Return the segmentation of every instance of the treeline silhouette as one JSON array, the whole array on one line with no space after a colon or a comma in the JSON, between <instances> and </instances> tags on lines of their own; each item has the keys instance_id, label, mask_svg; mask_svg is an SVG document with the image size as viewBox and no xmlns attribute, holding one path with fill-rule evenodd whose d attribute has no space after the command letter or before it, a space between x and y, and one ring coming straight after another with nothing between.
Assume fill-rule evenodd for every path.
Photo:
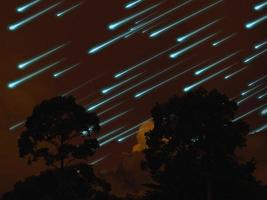
<instances>
[{"instance_id":1,"label":"treeline silhouette","mask_svg":"<svg viewBox=\"0 0 267 200\"><path fill-rule=\"evenodd\" d=\"M250 130L249 125L242 120L234 121L235 115L238 109L237 104L226 96L215 90L209 92L201 88L181 96L173 96L165 103L155 105L151 112L155 128L145 134L147 148L143 152L145 158L142 163L142 169L150 173L153 181L145 185L147 189L143 196L134 196L130 194L122 199L111 194L111 185L95 175L92 166L88 165L88 158L94 155L99 146L95 136L100 130L97 114L88 112L84 108L76 103L74 97L57 97L44 101L35 107L31 116L27 119L24 130L18 140L19 156L28 160L29 165L43 159L48 169L37 176L30 177L15 184L13 190L4 194L2 200L108 200L169 200L173 199L182 200L267 200L267 187L254 177L255 165L254 161L241 162L235 154L236 150L246 147L246 138Z\"/></svg>"}]
</instances>

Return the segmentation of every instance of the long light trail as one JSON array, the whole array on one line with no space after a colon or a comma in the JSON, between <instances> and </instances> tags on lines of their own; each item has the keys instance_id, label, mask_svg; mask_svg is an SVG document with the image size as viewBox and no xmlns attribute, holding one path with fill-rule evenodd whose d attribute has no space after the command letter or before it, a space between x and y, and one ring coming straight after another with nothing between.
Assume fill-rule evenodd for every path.
<instances>
[{"instance_id":1,"label":"long light trail","mask_svg":"<svg viewBox=\"0 0 267 200\"><path fill-rule=\"evenodd\" d=\"M133 133L131 133L125 136L118 139L117 142L121 143L125 141L131 137L137 134L139 132L137 131L133 131Z\"/></svg>"},{"instance_id":2,"label":"long light trail","mask_svg":"<svg viewBox=\"0 0 267 200\"><path fill-rule=\"evenodd\" d=\"M165 50L160 52L153 56L140 62L139 63L132 66L124 70L119 72L114 75L114 78L119 78L134 70L151 61L157 58L171 50L177 47L180 44L175 44L177 45L172 46L169 48Z\"/></svg>"},{"instance_id":3,"label":"long light trail","mask_svg":"<svg viewBox=\"0 0 267 200\"><path fill-rule=\"evenodd\" d=\"M158 3L145 9L131 16L126 18L113 23L112 23L108 26L109 30L114 30L131 21L132 20L136 19L138 17L154 9L160 5L162 3Z\"/></svg>"},{"instance_id":4,"label":"long light trail","mask_svg":"<svg viewBox=\"0 0 267 200\"><path fill-rule=\"evenodd\" d=\"M33 0L33 1L25 3L25 4L18 7L17 7L16 11L19 13L22 13L33 7L35 5L41 2L43 0Z\"/></svg>"},{"instance_id":5,"label":"long light trail","mask_svg":"<svg viewBox=\"0 0 267 200\"><path fill-rule=\"evenodd\" d=\"M193 84L189 85L185 87L184 87L183 91L186 92L188 92L204 83L217 76L221 74L233 66L234 65L231 65L227 67L207 77Z\"/></svg>"},{"instance_id":6,"label":"long light trail","mask_svg":"<svg viewBox=\"0 0 267 200\"><path fill-rule=\"evenodd\" d=\"M208 36L188 46L182 49L170 54L169 57L173 59L174 59L182 55L193 48L198 46L211 38L218 33L214 33L214 34Z\"/></svg>"},{"instance_id":7,"label":"long light trail","mask_svg":"<svg viewBox=\"0 0 267 200\"><path fill-rule=\"evenodd\" d=\"M61 77L62 75L75 68L80 65L78 64L80 63L73 65L69 67L68 67L65 69L61 71L54 73L53 76L55 78Z\"/></svg>"},{"instance_id":8,"label":"long light trail","mask_svg":"<svg viewBox=\"0 0 267 200\"><path fill-rule=\"evenodd\" d=\"M256 112L261 109L267 105L267 103L264 104L253 109L247 112L242 115L239 116L232 120L232 122L235 122L248 116L251 114L255 113Z\"/></svg>"},{"instance_id":9,"label":"long light trail","mask_svg":"<svg viewBox=\"0 0 267 200\"><path fill-rule=\"evenodd\" d=\"M9 131L13 131L23 126L26 122L27 121L22 121L18 123L14 125L13 124L10 128L9 126Z\"/></svg>"},{"instance_id":10,"label":"long light trail","mask_svg":"<svg viewBox=\"0 0 267 200\"><path fill-rule=\"evenodd\" d=\"M245 98L241 99L242 100L237 101L238 106L239 105L244 102L248 100L252 97L253 97L259 93L267 88L267 87L264 87L259 90L249 95Z\"/></svg>"},{"instance_id":11,"label":"long light trail","mask_svg":"<svg viewBox=\"0 0 267 200\"><path fill-rule=\"evenodd\" d=\"M267 74L263 76L254 81L249 83L248 86L250 87L258 83L259 82L260 82L265 79L267 78Z\"/></svg>"},{"instance_id":12,"label":"long light trail","mask_svg":"<svg viewBox=\"0 0 267 200\"><path fill-rule=\"evenodd\" d=\"M57 13L56 14L57 17L62 17L66 14L81 6L83 3L84 2L79 2L81 3L78 3L64 10Z\"/></svg>"},{"instance_id":13,"label":"long light trail","mask_svg":"<svg viewBox=\"0 0 267 200\"><path fill-rule=\"evenodd\" d=\"M241 92L241 96L244 96L248 94L258 88L262 86L261 84L256 86L255 86L245 91Z\"/></svg>"},{"instance_id":14,"label":"long light trail","mask_svg":"<svg viewBox=\"0 0 267 200\"><path fill-rule=\"evenodd\" d=\"M259 11L267 7L267 1L266 1L259 3L254 6L254 10L257 11Z\"/></svg>"},{"instance_id":15,"label":"long light trail","mask_svg":"<svg viewBox=\"0 0 267 200\"><path fill-rule=\"evenodd\" d=\"M112 122L121 117L125 115L132 110L128 110L126 111L125 111L114 116L113 116L110 118L100 123L99 125L102 127Z\"/></svg>"},{"instance_id":16,"label":"long light trail","mask_svg":"<svg viewBox=\"0 0 267 200\"><path fill-rule=\"evenodd\" d=\"M216 23L222 19L218 19L216 20L215 20L203 26L202 26L199 28L191 32L184 35L180 36L177 38L177 42L183 42L195 35L200 32L208 28Z\"/></svg>"},{"instance_id":17,"label":"long light trail","mask_svg":"<svg viewBox=\"0 0 267 200\"><path fill-rule=\"evenodd\" d=\"M130 9L135 7L145 1L143 0L135 0L130 2L129 2L123 7L126 9Z\"/></svg>"},{"instance_id":18,"label":"long light trail","mask_svg":"<svg viewBox=\"0 0 267 200\"><path fill-rule=\"evenodd\" d=\"M55 62L37 71L26 76L14 81L9 82L7 86L10 89L14 89L25 82L39 75L53 67L54 67L63 61L61 60L56 62Z\"/></svg>"},{"instance_id":19,"label":"long light trail","mask_svg":"<svg viewBox=\"0 0 267 200\"><path fill-rule=\"evenodd\" d=\"M99 116L100 116L116 108L122 104L123 104L123 102L119 102L121 103L118 103L102 111L97 114Z\"/></svg>"},{"instance_id":20,"label":"long light trail","mask_svg":"<svg viewBox=\"0 0 267 200\"><path fill-rule=\"evenodd\" d=\"M263 16L255 20L249 22L245 24L246 29L251 29L255 27L260 24L266 20L267 20L267 15Z\"/></svg>"},{"instance_id":21,"label":"long light trail","mask_svg":"<svg viewBox=\"0 0 267 200\"><path fill-rule=\"evenodd\" d=\"M175 75L170 78L163 81L153 86L142 91L135 94L134 97L136 98L140 98L152 91L156 89L161 86L162 86L167 83L177 78L190 71L191 70L195 69L196 68L200 65L205 62L205 61L188 69L186 69L186 70Z\"/></svg>"},{"instance_id":22,"label":"long light trail","mask_svg":"<svg viewBox=\"0 0 267 200\"><path fill-rule=\"evenodd\" d=\"M231 74L226 75L224 78L226 80L230 79L243 71L249 67L246 66L236 71L231 73Z\"/></svg>"},{"instance_id":23,"label":"long light trail","mask_svg":"<svg viewBox=\"0 0 267 200\"><path fill-rule=\"evenodd\" d=\"M179 19L175 22L171 24L157 30L151 33L150 36L151 38L156 37L165 32L182 23L190 19L195 16L204 12L220 3L224 1L222 0L220 0L216 2L207 6L206 7L199 10L181 19Z\"/></svg>"},{"instance_id":24,"label":"long light trail","mask_svg":"<svg viewBox=\"0 0 267 200\"><path fill-rule=\"evenodd\" d=\"M258 128L257 128L250 132L250 134L253 134L251 135L256 134L267 130L267 124L266 124L264 125L263 125Z\"/></svg>"},{"instance_id":25,"label":"long light trail","mask_svg":"<svg viewBox=\"0 0 267 200\"><path fill-rule=\"evenodd\" d=\"M89 165L96 165L111 155L109 154L107 155L106 155L96 160L89 163Z\"/></svg>"},{"instance_id":26,"label":"long light trail","mask_svg":"<svg viewBox=\"0 0 267 200\"><path fill-rule=\"evenodd\" d=\"M37 56L34 57L22 62L23 63L18 64L17 68L20 69L24 69L28 67L38 61L42 59L43 58L44 58L61 49L67 45L69 43L65 43L63 44L58 46L42 53Z\"/></svg>"},{"instance_id":27,"label":"long light trail","mask_svg":"<svg viewBox=\"0 0 267 200\"><path fill-rule=\"evenodd\" d=\"M147 21L146 21L143 23L131 29L134 30L135 30L151 24L168 15L172 13L176 10L192 2L194 0L187 0L189 1L184 1L186 2L182 3L171 9L166 11L159 15Z\"/></svg>"},{"instance_id":28,"label":"long light trail","mask_svg":"<svg viewBox=\"0 0 267 200\"><path fill-rule=\"evenodd\" d=\"M260 100L266 97L267 97L267 92L265 92L265 93L258 96L257 99Z\"/></svg>"},{"instance_id":29,"label":"long light trail","mask_svg":"<svg viewBox=\"0 0 267 200\"><path fill-rule=\"evenodd\" d=\"M180 62L167 68L147 78L128 88L108 98L93 105L88 108L88 111L91 111L96 109L111 101L116 98L124 94L141 85L162 74L178 65L183 62Z\"/></svg>"},{"instance_id":30,"label":"long light trail","mask_svg":"<svg viewBox=\"0 0 267 200\"><path fill-rule=\"evenodd\" d=\"M22 27L32 21L41 16L45 14L56 7L63 2L59 2L57 3L56 3L45 9L31 16L24 19L9 26L8 28L10 31L14 31Z\"/></svg>"},{"instance_id":31,"label":"long light trail","mask_svg":"<svg viewBox=\"0 0 267 200\"><path fill-rule=\"evenodd\" d=\"M128 129L117 135L115 135L115 136L108 139L100 143L100 147L101 147L119 138L124 135L125 135L130 132L136 129L145 122L149 120L148 118L147 120L145 120L142 122L136 125L135 125L132 127Z\"/></svg>"},{"instance_id":32,"label":"long light trail","mask_svg":"<svg viewBox=\"0 0 267 200\"><path fill-rule=\"evenodd\" d=\"M267 45L267 40L265 41L264 41L255 45L254 48L255 49L257 50L261 48L266 45Z\"/></svg>"},{"instance_id":33,"label":"long light trail","mask_svg":"<svg viewBox=\"0 0 267 200\"><path fill-rule=\"evenodd\" d=\"M237 53L238 55L239 51L237 51L233 53L224 57L225 58L220 59L217 61L211 64L200 69L196 71L195 71L194 75L198 76L199 75L200 75L209 70L220 64L236 55Z\"/></svg>"},{"instance_id":34,"label":"long light trail","mask_svg":"<svg viewBox=\"0 0 267 200\"><path fill-rule=\"evenodd\" d=\"M153 13L149 14L141 19L135 22L135 24L138 24L144 21L157 13L157 11L154 11L156 12L151 12Z\"/></svg>"},{"instance_id":35,"label":"long light trail","mask_svg":"<svg viewBox=\"0 0 267 200\"><path fill-rule=\"evenodd\" d=\"M264 50L259 52L253 55L246 58L246 60L245 58L243 62L246 63L248 63L255 60L255 59L264 54L267 52L267 49Z\"/></svg>"},{"instance_id":36,"label":"long light trail","mask_svg":"<svg viewBox=\"0 0 267 200\"><path fill-rule=\"evenodd\" d=\"M219 40L212 43L212 46L216 47L220 45L222 43L232 38L238 34L236 33L234 33L230 35Z\"/></svg>"},{"instance_id":37,"label":"long light trail","mask_svg":"<svg viewBox=\"0 0 267 200\"><path fill-rule=\"evenodd\" d=\"M126 127L124 126L122 126L118 128L109 132L109 133L104 134L96 139L98 140L99 141L100 141L106 138L107 138L112 135L120 131Z\"/></svg>"},{"instance_id":38,"label":"long light trail","mask_svg":"<svg viewBox=\"0 0 267 200\"><path fill-rule=\"evenodd\" d=\"M136 78L143 74L144 73L141 73L137 74L125 80L111 86L103 89L101 91L102 94L107 94L114 90L115 89L123 85Z\"/></svg>"}]
</instances>

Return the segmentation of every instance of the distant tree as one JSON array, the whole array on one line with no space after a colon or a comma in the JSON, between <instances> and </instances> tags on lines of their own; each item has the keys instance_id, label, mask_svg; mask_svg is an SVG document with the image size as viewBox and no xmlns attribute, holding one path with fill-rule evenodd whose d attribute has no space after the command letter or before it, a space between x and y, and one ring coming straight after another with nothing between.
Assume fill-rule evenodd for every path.
<instances>
[{"instance_id":1,"label":"distant tree","mask_svg":"<svg viewBox=\"0 0 267 200\"><path fill-rule=\"evenodd\" d=\"M74 165L65 169L65 177L64 200L111 200L116 198L109 195L110 185L103 180L96 177L91 167L85 164L80 165ZM33 176L26 179L25 181L15 184L14 189L4 195L2 200L56 200L61 199L61 194L58 188L61 179L60 170L50 170L43 172L38 176Z\"/></svg>"},{"instance_id":2,"label":"distant tree","mask_svg":"<svg viewBox=\"0 0 267 200\"><path fill-rule=\"evenodd\" d=\"M249 126L242 120L237 121L233 120L238 109L237 104L215 90L208 92L202 88L182 96L175 96L169 99L168 103L158 104L153 108L152 113L155 128L146 134L146 141L147 147L144 151L145 157L143 164L144 169L150 172L154 182L147 185L149 189L147 194L143 199L164 200L176 199L183 200L234 200L241 199L246 200L253 199L260 200L267 199L266 187L256 180L253 174L255 167L253 160L241 164L235 154L236 149L245 147L246 141L246 137L249 132Z\"/></svg>"},{"instance_id":3,"label":"distant tree","mask_svg":"<svg viewBox=\"0 0 267 200\"><path fill-rule=\"evenodd\" d=\"M43 102L35 107L31 116L26 120L25 130L21 135L18 142L20 157L28 159L28 164L40 160L44 160L47 166L59 169L61 173L61 184L62 193L65 191L64 186L64 174L65 167L75 163L76 164L82 161L86 161L88 157L93 155L98 147L98 142L92 134L99 131L99 120L96 114L87 112L84 107L76 104L74 97L69 96L65 97L59 96Z\"/></svg>"}]
</instances>

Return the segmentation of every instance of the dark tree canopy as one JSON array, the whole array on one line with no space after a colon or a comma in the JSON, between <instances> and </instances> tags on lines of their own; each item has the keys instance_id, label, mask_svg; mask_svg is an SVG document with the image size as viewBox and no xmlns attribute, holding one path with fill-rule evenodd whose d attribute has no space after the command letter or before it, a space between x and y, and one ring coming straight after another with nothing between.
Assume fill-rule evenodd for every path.
<instances>
[{"instance_id":1,"label":"dark tree canopy","mask_svg":"<svg viewBox=\"0 0 267 200\"><path fill-rule=\"evenodd\" d=\"M249 132L249 127L243 120L233 121L236 112L238 108L237 104L215 90L208 92L202 88L182 96L175 96L169 99L168 103L158 104L152 109L152 115L154 122L154 129L146 134L147 149L144 150L146 160L143 164L144 169L151 173L154 183L147 185L151 190L145 198L154 200L165 199L197 200L212 199L220 200L253 199L258 196L256 199L266 199L266 188L256 181L253 175L254 169L254 163L251 161L244 163L239 163L235 153L236 150L245 146L246 142L246 137Z\"/></svg>"},{"instance_id":2,"label":"dark tree canopy","mask_svg":"<svg viewBox=\"0 0 267 200\"><path fill-rule=\"evenodd\" d=\"M84 107L76 104L74 98L70 96L64 97L59 96L43 102L35 107L31 116L27 120L25 125L26 129L21 135L18 141L20 156L28 159L29 164L41 158L44 159L48 166L52 165L57 166L65 160L85 159L89 156L93 155L98 146L97 140L92 136L93 132L97 132L99 129L99 120L95 113L90 113L86 111Z\"/></svg>"}]
</instances>

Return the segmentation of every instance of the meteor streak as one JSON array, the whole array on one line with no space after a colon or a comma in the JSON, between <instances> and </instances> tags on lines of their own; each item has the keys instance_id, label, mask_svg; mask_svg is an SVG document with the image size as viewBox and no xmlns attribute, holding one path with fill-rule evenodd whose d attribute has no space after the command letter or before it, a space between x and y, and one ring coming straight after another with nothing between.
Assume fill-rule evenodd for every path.
<instances>
[{"instance_id":1,"label":"meteor streak","mask_svg":"<svg viewBox=\"0 0 267 200\"><path fill-rule=\"evenodd\" d=\"M173 68L181 63L180 61L179 63L178 63L167 68L147 78L128 88L108 98L100 102L95 104L95 105L90 106L88 109L88 111L91 111L96 109L116 98L124 94L141 85L158 76L159 76L165 72Z\"/></svg>"},{"instance_id":2,"label":"meteor streak","mask_svg":"<svg viewBox=\"0 0 267 200\"><path fill-rule=\"evenodd\" d=\"M218 46L225 41L229 39L230 39L236 35L238 34L236 33L234 33L220 40L214 42L211 44L215 47Z\"/></svg>"},{"instance_id":3,"label":"meteor streak","mask_svg":"<svg viewBox=\"0 0 267 200\"><path fill-rule=\"evenodd\" d=\"M267 92L257 97L258 100L260 100L267 96Z\"/></svg>"},{"instance_id":4,"label":"meteor streak","mask_svg":"<svg viewBox=\"0 0 267 200\"><path fill-rule=\"evenodd\" d=\"M121 105L122 103L123 105L123 102L119 102L121 103L116 104L105 110L103 110L103 111L98 113L97 115L100 116L108 112Z\"/></svg>"},{"instance_id":5,"label":"meteor streak","mask_svg":"<svg viewBox=\"0 0 267 200\"><path fill-rule=\"evenodd\" d=\"M262 51L247 58L242 62L247 63L248 63L254 60L258 57L261 56L261 55L266 53L267 51L267 49L266 49Z\"/></svg>"},{"instance_id":6,"label":"meteor streak","mask_svg":"<svg viewBox=\"0 0 267 200\"><path fill-rule=\"evenodd\" d=\"M109 155L110 154L106 155L88 164L91 165L95 165L107 158Z\"/></svg>"},{"instance_id":7,"label":"meteor streak","mask_svg":"<svg viewBox=\"0 0 267 200\"><path fill-rule=\"evenodd\" d=\"M180 50L170 54L169 57L173 59L174 59L188 51L199 45L213 37L213 36L217 34L216 32L215 34L209 35L209 36L202 39L194 43L193 44L186 47Z\"/></svg>"},{"instance_id":8,"label":"meteor streak","mask_svg":"<svg viewBox=\"0 0 267 200\"><path fill-rule=\"evenodd\" d=\"M121 126L123 127L120 127L112 131L97 138L98 141L100 141L114 134L115 133L119 132L120 131L125 128L125 126Z\"/></svg>"},{"instance_id":9,"label":"meteor streak","mask_svg":"<svg viewBox=\"0 0 267 200\"><path fill-rule=\"evenodd\" d=\"M254 10L257 11L259 11L263 9L267 6L267 1L265 1L260 3L259 3L254 6Z\"/></svg>"},{"instance_id":10,"label":"meteor streak","mask_svg":"<svg viewBox=\"0 0 267 200\"><path fill-rule=\"evenodd\" d=\"M118 139L117 142L121 142L119 143L123 142L134 135L135 135L139 132L138 131L134 131L134 132L128 135Z\"/></svg>"},{"instance_id":11,"label":"meteor streak","mask_svg":"<svg viewBox=\"0 0 267 200\"><path fill-rule=\"evenodd\" d=\"M264 41L264 42L257 44L254 46L254 49L258 50L259 49L267 44L267 41Z\"/></svg>"},{"instance_id":12,"label":"meteor streak","mask_svg":"<svg viewBox=\"0 0 267 200\"><path fill-rule=\"evenodd\" d=\"M99 125L102 127L108 124L121 117L128 113L130 110L126 110L128 111L125 111L110 118L100 123Z\"/></svg>"},{"instance_id":13,"label":"meteor streak","mask_svg":"<svg viewBox=\"0 0 267 200\"><path fill-rule=\"evenodd\" d=\"M236 52L235 52L215 62L199 70L198 70L193 74L198 75L199 75L211 69L219 64L220 64L225 61L229 59L239 53L239 51L238 51Z\"/></svg>"},{"instance_id":14,"label":"meteor streak","mask_svg":"<svg viewBox=\"0 0 267 200\"><path fill-rule=\"evenodd\" d=\"M30 22L39 17L43 15L49 11L56 7L63 2L59 2L55 4L54 4L47 8L33 15L18 22L13 24L8 27L10 31L14 31L20 28Z\"/></svg>"},{"instance_id":15,"label":"meteor streak","mask_svg":"<svg viewBox=\"0 0 267 200\"><path fill-rule=\"evenodd\" d=\"M150 61L151 61L164 54L178 46L180 44L177 44L173 46L163 51L162 51L159 53L141 62L132 66L127 69L120 72L114 75L114 78L119 78L123 76L133 70L149 62Z\"/></svg>"},{"instance_id":16,"label":"meteor streak","mask_svg":"<svg viewBox=\"0 0 267 200\"><path fill-rule=\"evenodd\" d=\"M267 19L267 15L264 16L259 18L253 21L247 23L245 26L247 29L251 29L263 22Z\"/></svg>"},{"instance_id":17,"label":"meteor streak","mask_svg":"<svg viewBox=\"0 0 267 200\"><path fill-rule=\"evenodd\" d=\"M207 77L191 85L187 86L183 89L184 92L188 92L193 89L204 83L213 78L219 75L227 70L233 66L234 65L231 65L227 67Z\"/></svg>"},{"instance_id":18,"label":"meteor streak","mask_svg":"<svg viewBox=\"0 0 267 200\"><path fill-rule=\"evenodd\" d=\"M249 83L248 86L250 87L265 79L267 78L267 74L263 76L254 81Z\"/></svg>"},{"instance_id":19,"label":"meteor streak","mask_svg":"<svg viewBox=\"0 0 267 200\"><path fill-rule=\"evenodd\" d=\"M244 67L232 73L225 76L224 79L227 79L225 80L229 79L238 74L248 68L246 67L248 66Z\"/></svg>"},{"instance_id":20,"label":"meteor streak","mask_svg":"<svg viewBox=\"0 0 267 200\"><path fill-rule=\"evenodd\" d=\"M18 128L24 125L26 121L22 121L14 125L9 128L9 131L13 131Z\"/></svg>"},{"instance_id":21,"label":"meteor streak","mask_svg":"<svg viewBox=\"0 0 267 200\"><path fill-rule=\"evenodd\" d=\"M203 63L203 62L190 68L184 71L179 73L172 77L157 84L149 88L137 93L137 94L134 95L135 98L139 98L150 92L155 89L161 86L162 86L167 83L177 78L191 70L197 67Z\"/></svg>"},{"instance_id":22,"label":"meteor streak","mask_svg":"<svg viewBox=\"0 0 267 200\"><path fill-rule=\"evenodd\" d=\"M131 16L121 20L113 23L108 26L108 27L110 30L114 30L125 24L134 19L152 10L160 5L162 3L158 3L154 5L135 14Z\"/></svg>"},{"instance_id":23,"label":"meteor streak","mask_svg":"<svg viewBox=\"0 0 267 200\"><path fill-rule=\"evenodd\" d=\"M39 55L35 57L23 62L19 64L18 63L18 67L17 65L18 69L24 69L34 63L47 56L52 54L53 53L66 46L69 43L64 43L66 44L63 44L47 51L42 53Z\"/></svg>"},{"instance_id":24,"label":"meteor streak","mask_svg":"<svg viewBox=\"0 0 267 200\"><path fill-rule=\"evenodd\" d=\"M80 65L78 64L74 64L76 65L73 65L59 72L54 73L53 76L53 77L57 78L61 76L67 72L77 67L78 66Z\"/></svg>"},{"instance_id":25,"label":"meteor streak","mask_svg":"<svg viewBox=\"0 0 267 200\"><path fill-rule=\"evenodd\" d=\"M198 33L206 29L216 23L222 19L218 19L214 21L203 26L202 26L199 28L189 33L184 35L177 38L177 42L182 42L188 39Z\"/></svg>"},{"instance_id":26,"label":"meteor streak","mask_svg":"<svg viewBox=\"0 0 267 200\"><path fill-rule=\"evenodd\" d=\"M15 81L13 81L9 83L7 84L9 85L7 85L9 89L13 89L17 87L27 81L35 77L36 76L37 76L53 67L62 62L62 60L61 60L59 61L58 61L43 68L37 71L22 78Z\"/></svg>"},{"instance_id":27,"label":"meteor streak","mask_svg":"<svg viewBox=\"0 0 267 200\"><path fill-rule=\"evenodd\" d=\"M253 130L250 134L256 134L267 130L267 124L264 125L258 128Z\"/></svg>"},{"instance_id":28,"label":"meteor streak","mask_svg":"<svg viewBox=\"0 0 267 200\"><path fill-rule=\"evenodd\" d=\"M263 87L265 88L262 88L259 90L253 93L245 98L242 99L238 101L237 102L238 105L244 102L254 96L267 88L267 87Z\"/></svg>"},{"instance_id":29,"label":"meteor streak","mask_svg":"<svg viewBox=\"0 0 267 200\"><path fill-rule=\"evenodd\" d=\"M262 84L258 85L241 93L241 96L245 96L246 95L252 91L260 87L261 85Z\"/></svg>"},{"instance_id":30,"label":"meteor streak","mask_svg":"<svg viewBox=\"0 0 267 200\"><path fill-rule=\"evenodd\" d=\"M264 115L262 116L267 115L267 108L266 108L261 111L261 115Z\"/></svg>"},{"instance_id":31,"label":"meteor streak","mask_svg":"<svg viewBox=\"0 0 267 200\"><path fill-rule=\"evenodd\" d=\"M33 0L35 1L28 2L21 6L16 9L17 11L17 12L21 13L24 12L38 3L42 1L43 0Z\"/></svg>"},{"instance_id":32,"label":"meteor streak","mask_svg":"<svg viewBox=\"0 0 267 200\"><path fill-rule=\"evenodd\" d=\"M158 36L163 33L176 26L188 20L193 17L198 15L199 14L204 12L218 4L222 2L224 0L220 0L212 4L210 4L210 5L195 12L190 15L188 15L188 16L181 19L179 19L175 22L167 26L155 31L150 34L151 39L152 38Z\"/></svg>"},{"instance_id":33,"label":"meteor streak","mask_svg":"<svg viewBox=\"0 0 267 200\"><path fill-rule=\"evenodd\" d=\"M111 86L101 90L102 94L107 94L113 90L119 87L132 80L143 74L144 73L140 73L138 74L133 76L121 82Z\"/></svg>"},{"instance_id":34,"label":"meteor streak","mask_svg":"<svg viewBox=\"0 0 267 200\"><path fill-rule=\"evenodd\" d=\"M145 0L136 0L129 2L125 5L125 9L130 9L138 5L144 1Z\"/></svg>"},{"instance_id":35,"label":"meteor streak","mask_svg":"<svg viewBox=\"0 0 267 200\"><path fill-rule=\"evenodd\" d=\"M81 3L76 4L73 6L69 8L57 13L56 16L58 17L62 17L66 14L77 8L83 4L83 2L79 2Z\"/></svg>"},{"instance_id":36,"label":"meteor streak","mask_svg":"<svg viewBox=\"0 0 267 200\"><path fill-rule=\"evenodd\" d=\"M238 117L231 121L234 122L235 122L246 117L251 114L261 109L267 105L267 103L266 103L262 105L253 109L246 113Z\"/></svg>"}]
</instances>

